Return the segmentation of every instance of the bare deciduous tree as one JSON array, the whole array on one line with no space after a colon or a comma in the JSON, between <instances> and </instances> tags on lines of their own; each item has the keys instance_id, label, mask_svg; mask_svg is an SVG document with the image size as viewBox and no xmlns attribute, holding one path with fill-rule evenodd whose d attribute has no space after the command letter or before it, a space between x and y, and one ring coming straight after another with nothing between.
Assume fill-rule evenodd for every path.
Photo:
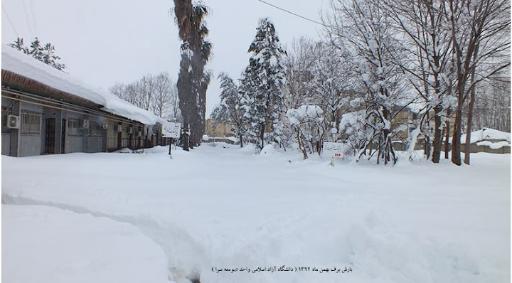
<instances>
[{"instance_id":1,"label":"bare deciduous tree","mask_svg":"<svg viewBox=\"0 0 512 283\"><path fill-rule=\"evenodd\" d=\"M455 118L451 149L452 153L451 160L455 165L461 165L461 143L460 139L462 131L463 108L467 98L471 99L473 91L477 84L510 65L510 61L500 62L493 62L492 58L504 52L508 52L511 44L506 32L510 27L510 2L506 0L448 0L443 2L445 15L450 32L455 76L454 93L457 99L457 104L454 110ZM469 149L465 160L469 165ZM468 119L471 120L472 113L468 113ZM470 135L470 127L467 134ZM470 103L472 108L474 103Z\"/></svg>"},{"instance_id":2,"label":"bare deciduous tree","mask_svg":"<svg viewBox=\"0 0 512 283\"><path fill-rule=\"evenodd\" d=\"M151 111L157 116L166 118L177 119L179 115L177 107L178 98L175 84L167 73L164 72L157 75L149 75L143 76L140 80L127 84L118 83L110 88L110 92L115 95L141 108Z\"/></svg>"}]
</instances>

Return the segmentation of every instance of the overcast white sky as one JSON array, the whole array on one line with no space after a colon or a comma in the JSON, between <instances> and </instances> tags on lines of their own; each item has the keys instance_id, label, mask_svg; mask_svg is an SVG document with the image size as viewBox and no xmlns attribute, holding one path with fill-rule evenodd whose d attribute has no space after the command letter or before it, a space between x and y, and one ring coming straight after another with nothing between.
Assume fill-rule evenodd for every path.
<instances>
[{"instance_id":1,"label":"overcast white sky","mask_svg":"<svg viewBox=\"0 0 512 283\"><path fill-rule=\"evenodd\" d=\"M168 71L176 81L179 64L179 40L172 10L174 0L139 0L135 1L119 0L2 0L2 48L18 36L31 40L36 35L44 42L52 42L67 66L67 72L90 85L107 90L112 85L117 82L130 82L139 78L144 74ZM207 66L217 76L219 72L225 72L237 79L248 62L247 48L254 37L258 19L268 17L275 23L278 34L283 44L290 44L294 38L304 37L317 38L321 30L320 26L285 13L255 0L209 0L203 1L211 10L206 23L210 30L210 40L213 44L213 57ZM330 0L266 0L310 18L319 20L322 7L326 8ZM207 100L207 108L208 114L219 101L219 87L215 77L208 89Z\"/></svg>"}]
</instances>

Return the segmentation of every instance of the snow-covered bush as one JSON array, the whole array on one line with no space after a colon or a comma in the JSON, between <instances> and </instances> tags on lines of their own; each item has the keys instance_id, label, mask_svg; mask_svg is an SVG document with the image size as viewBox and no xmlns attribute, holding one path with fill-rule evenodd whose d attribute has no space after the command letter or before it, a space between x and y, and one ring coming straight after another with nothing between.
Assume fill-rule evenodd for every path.
<instances>
[{"instance_id":1,"label":"snow-covered bush","mask_svg":"<svg viewBox=\"0 0 512 283\"><path fill-rule=\"evenodd\" d=\"M349 146L352 150L353 154L355 155L363 148L364 148L370 134L365 128L366 120L366 110L361 110L343 114L340 121L339 126L340 133Z\"/></svg>"},{"instance_id":2,"label":"snow-covered bush","mask_svg":"<svg viewBox=\"0 0 512 283\"><path fill-rule=\"evenodd\" d=\"M321 145L324 136L323 121L324 121L323 110L318 105L303 105L295 109L289 109L287 112L287 117L294 132L296 140L301 151L303 153L304 159L307 159L309 154L316 152L320 153Z\"/></svg>"}]
</instances>

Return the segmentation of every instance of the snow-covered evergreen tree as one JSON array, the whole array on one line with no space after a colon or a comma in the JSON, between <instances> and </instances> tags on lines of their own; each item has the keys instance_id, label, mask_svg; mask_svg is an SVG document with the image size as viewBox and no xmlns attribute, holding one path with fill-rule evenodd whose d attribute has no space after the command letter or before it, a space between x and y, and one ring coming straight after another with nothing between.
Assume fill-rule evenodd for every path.
<instances>
[{"instance_id":1,"label":"snow-covered evergreen tree","mask_svg":"<svg viewBox=\"0 0 512 283\"><path fill-rule=\"evenodd\" d=\"M240 146L243 147L243 138L246 131L246 123L244 115L244 108L242 102L242 93L238 91L238 87L234 81L225 73L221 73L219 76L221 90L220 97L221 100L220 105L215 108L211 115L214 120L230 123L233 131L240 140Z\"/></svg>"},{"instance_id":2,"label":"snow-covered evergreen tree","mask_svg":"<svg viewBox=\"0 0 512 283\"><path fill-rule=\"evenodd\" d=\"M241 105L243 110L244 116L245 121L247 121L247 128L246 137L250 143L257 143L258 133L258 128L254 126L255 118L258 117L257 112L264 111L255 105L256 96L254 95L257 91L256 88L256 84L257 78L256 73L251 71L251 66L249 65L242 74L240 80L238 89L241 100Z\"/></svg>"},{"instance_id":3,"label":"snow-covered evergreen tree","mask_svg":"<svg viewBox=\"0 0 512 283\"><path fill-rule=\"evenodd\" d=\"M29 53L30 54L35 58L40 61L44 62L43 55L43 47L38 37L35 37L34 41L32 41L30 46Z\"/></svg>"},{"instance_id":4,"label":"snow-covered evergreen tree","mask_svg":"<svg viewBox=\"0 0 512 283\"><path fill-rule=\"evenodd\" d=\"M250 124L250 133L254 141L257 141L258 147L263 148L266 143L279 142L282 128L281 119L284 114L284 95L283 88L285 76L284 67L282 63L282 59L286 54L280 43L279 39L276 33L274 24L267 18L260 20L255 39L251 44L248 50L251 54L249 65L246 69L241 82L241 89L244 99L244 103L246 110L246 115Z\"/></svg>"},{"instance_id":5,"label":"snow-covered evergreen tree","mask_svg":"<svg viewBox=\"0 0 512 283\"><path fill-rule=\"evenodd\" d=\"M61 59L61 58L55 54L55 47L50 43L46 43L48 44L45 44L40 53L42 61L47 64L50 65L59 70L63 70L65 67L65 65L57 62Z\"/></svg>"},{"instance_id":6,"label":"snow-covered evergreen tree","mask_svg":"<svg viewBox=\"0 0 512 283\"><path fill-rule=\"evenodd\" d=\"M43 46L39 39L36 37L29 47L25 47L23 38L16 38L18 39L9 45L9 46L18 50L26 54L30 55L36 59L55 68L59 70L65 70L65 65L58 62L61 58L55 54L55 47L50 43L48 43Z\"/></svg>"},{"instance_id":7,"label":"snow-covered evergreen tree","mask_svg":"<svg viewBox=\"0 0 512 283\"><path fill-rule=\"evenodd\" d=\"M28 54L28 48L24 45L24 41L23 38L18 37L14 42L9 44L10 47L17 49L17 50L22 52L26 54Z\"/></svg>"}]
</instances>

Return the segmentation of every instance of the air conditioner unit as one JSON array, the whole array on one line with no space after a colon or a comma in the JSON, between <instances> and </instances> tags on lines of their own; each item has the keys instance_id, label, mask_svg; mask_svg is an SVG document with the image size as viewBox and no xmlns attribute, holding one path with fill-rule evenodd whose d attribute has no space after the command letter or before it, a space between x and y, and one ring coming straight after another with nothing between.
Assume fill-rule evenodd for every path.
<instances>
[{"instance_id":1,"label":"air conditioner unit","mask_svg":"<svg viewBox=\"0 0 512 283\"><path fill-rule=\"evenodd\" d=\"M13 115L8 115L7 118L7 128L14 129L19 129L20 125L20 121L19 116Z\"/></svg>"},{"instance_id":2,"label":"air conditioner unit","mask_svg":"<svg viewBox=\"0 0 512 283\"><path fill-rule=\"evenodd\" d=\"M102 126L103 129L108 129L108 123L103 123Z\"/></svg>"},{"instance_id":3,"label":"air conditioner unit","mask_svg":"<svg viewBox=\"0 0 512 283\"><path fill-rule=\"evenodd\" d=\"M83 120L82 121L82 128L87 129L89 128L89 120L85 119Z\"/></svg>"},{"instance_id":4,"label":"air conditioner unit","mask_svg":"<svg viewBox=\"0 0 512 283\"><path fill-rule=\"evenodd\" d=\"M117 127L117 132L122 132L122 128L123 129L121 124L118 124Z\"/></svg>"}]
</instances>

